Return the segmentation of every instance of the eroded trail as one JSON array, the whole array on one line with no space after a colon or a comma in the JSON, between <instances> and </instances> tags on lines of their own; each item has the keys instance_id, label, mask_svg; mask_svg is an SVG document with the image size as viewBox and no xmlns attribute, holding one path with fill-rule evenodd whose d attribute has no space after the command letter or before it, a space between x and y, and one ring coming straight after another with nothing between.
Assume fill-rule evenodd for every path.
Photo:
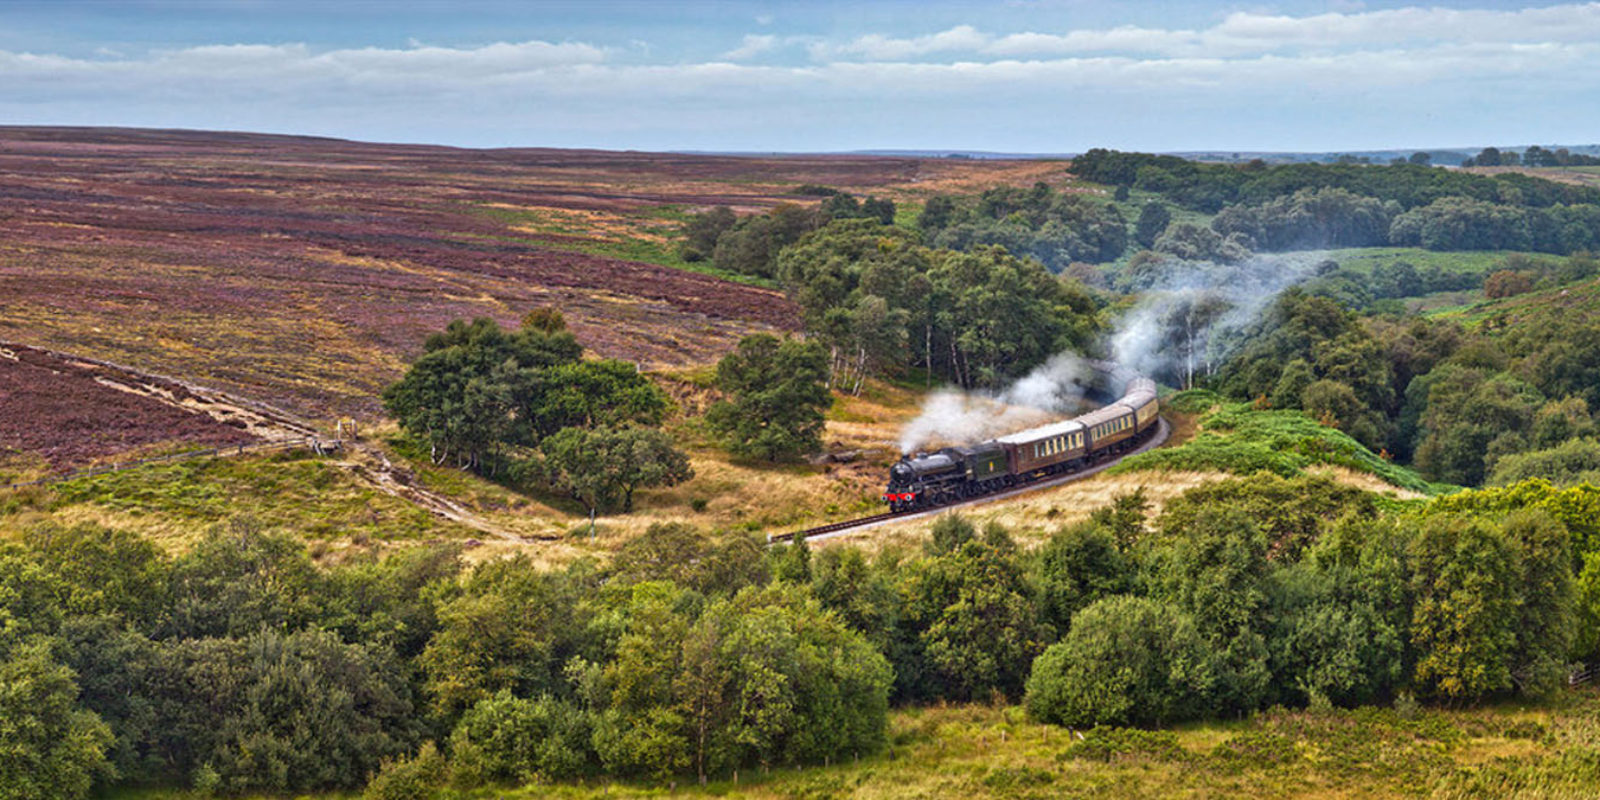
<instances>
[{"instance_id":1,"label":"eroded trail","mask_svg":"<svg viewBox=\"0 0 1600 800\"><path fill-rule=\"evenodd\" d=\"M532 540L508 531L486 520L445 496L421 486L411 469L395 465L382 450L362 442L346 440L344 444L345 457L335 463L361 480L386 493L414 504L442 518L453 521L509 542L526 543Z\"/></svg>"},{"instance_id":2,"label":"eroded trail","mask_svg":"<svg viewBox=\"0 0 1600 800\"><path fill-rule=\"evenodd\" d=\"M492 523L445 496L424 487L410 469L396 464L379 448L355 439L323 439L315 423L278 408L235 396L219 390L109 362L24 345L0 342L0 356L16 362L22 353L57 362L60 367L87 370L95 384L193 414L198 414L263 441L303 440L330 454L330 462L368 486L417 506L437 516L509 542L523 543L529 540ZM215 457L225 457L235 452L220 448Z\"/></svg>"}]
</instances>

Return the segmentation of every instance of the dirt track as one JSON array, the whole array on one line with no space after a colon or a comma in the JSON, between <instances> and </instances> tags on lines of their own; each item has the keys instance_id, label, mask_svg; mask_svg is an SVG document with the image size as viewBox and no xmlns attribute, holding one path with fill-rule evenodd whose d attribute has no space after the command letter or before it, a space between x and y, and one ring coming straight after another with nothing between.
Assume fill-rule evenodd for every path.
<instances>
[{"instance_id":1,"label":"dirt track","mask_svg":"<svg viewBox=\"0 0 1600 800\"><path fill-rule=\"evenodd\" d=\"M207 404L177 383L153 377L138 378L108 367L12 343L0 342L0 456L9 450L41 456L52 468L60 469L143 448L173 444L216 446L253 442L259 429L254 417L217 407L204 414Z\"/></svg>"},{"instance_id":2,"label":"dirt track","mask_svg":"<svg viewBox=\"0 0 1600 800\"><path fill-rule=\"evenodd\" d=\"M301 438L317 434L314 424L281 411L210 389L112 364L0 341L0 455L7 448L41 455L57 469L83 465L98 458L122 455L141 446L160 444L211 446ZM361 442L345 440L337 465L379 490L419 506L439 516L509 541L522 542L523 538L493 525L446 497L420 486L409 470L394 464L381 450Z\"/></svg>"}]
</instances>

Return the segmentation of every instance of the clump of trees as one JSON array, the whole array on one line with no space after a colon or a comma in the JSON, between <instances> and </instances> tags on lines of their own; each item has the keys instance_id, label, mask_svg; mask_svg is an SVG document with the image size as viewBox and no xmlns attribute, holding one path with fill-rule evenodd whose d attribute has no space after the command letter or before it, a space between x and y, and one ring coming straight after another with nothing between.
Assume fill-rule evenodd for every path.
<instances>
[{"instance_id":1,"label":"clump of trees","mask_svg":"<svg viewBox=\"0 0 1600 800\"><path fill-rule=\"evenodd\" d=\"M242 521L208 532L193 553L173 560L135 536L93 526L36 528L0 551L0 667L7 724L0 729L7 797L84 797L96 784L153 784L227 793L294 793L370 787L375 797L425 796L448 782L458 787L571 779L600 773L658 779L867 755L882 745L891 679L889 664L864 636L821 608L806 584L772 579L767 556L748 539L712 539L688 528L661 526L625 548L612 569L586 564L545 572L520 557L466 571L456 546L424 546L385 558L360 556L327 571L314 566L300 544Z\"/></svg>"},{"instance_id":2,"label":"clump of trees","mask_svg":"<svg viewBox=\"0 0 1600 800\"><path fill-rule=\"evenodd\" d=\"M1072 171L1081 178L1110 186L1125 186L1156 193L1181 206L1212 214L1233 203L1259 204L1304 190L1339 189L1384 202L1393 201L1405 210L1424 206L1448 196L1538 208L1566 205L1600 203L1600 190L1559 183L1516 173L1488 176L1412 163L1380 166L1302 163L1270 165L1258 160L1240 164L1202 163L1171 156L1124 152L1095 148L1072 160Z\"/></svg>"},{"instance_id":3,"label":"clump of trees","mask_svg":"<svg viewBox=\"0 0 1600 800\"><path fill-rule=\"evenodd\" d=\"M953 384L968 387L996 386L1024 373L1064 347L1085 345L1097 325L1094 300L1079 285L1057 279L1037 261L1016 257L1000 247L978 247L969 252L929 248L905 231L855 219L831 224L784 251L778 269L803 312L807 332L828 348L834 386L857 393L865 376L900 370L915 364Z\"/></svg>"},{"instance_id":4,"label":"clump of trees","mask_svg":"<svg viewBox=\"0 0 1600 800\"><path fill-rule=\"evenodd\" d=\"M670 406L666 394L630 363L611 359L588 360L556 310L540 309L529 314L518 329L506 332L490 318L454 322L425 341L423 355L383 395L384 404L408 434L427 444L434 463L450 462L489 475L504 473L522 484L545 485L570 495L591 513L618 503L630 511L636 488L674 485L694 476L686 458L658 428Z\"/></svg>"},{"instance_id":5,"label":"clump of trees","mask_svg":"<svg viewBox=\"0 0 1600 800\"><path fill-rule=\"evenodd\" d=\"M897 208L892 200L872 197L860 198L828 187L803 186L795 193L823 196L822 203L813 207L783 202L765 213L739 217L730 207L720 206L691 216L685 227L685 239L680 248L680 256L688 262L709 261L718 268L739 274L779 279L775 263L781 251L807 234L835 220L850 219L870 220L880 225L893 225Z\"/></svg>"},{"instance_id":6,"label":"clump of trees","mask_svg":"<svg viewBox=\"0 0 1600 800\"><path fill-rule=\"evenodd\" d=\"M686 230L685 252L715 248L717 266L778 280L801 307L807 337L827 347L830 387L859 394L867 377L902 373L913 365L962 387L993 387L1022 374L1062 348L1084 346L1097 325L1095 301L1079 282L1058 280L1052 273L1075 261L1105 261L1118 257L1126 247L1127 225L1113 206L1094 203L1040 184L1027 191L1001 186L974 198L935 196L925 205L916 230L893 225L893 203L808 187L808 193L826 196L817 208L782 205L765 214L740 219L724 208L693 216ZM732 262L723 253L749 253Z\"/></svg>"},{"instance_id":7,"label":"clump of trees","mask_svg":"<svg viewBox=\"0 0 1600 800\"><path fill-rule=\"evenodd\" d=\"M1480 166L1485 167L1525 165L1530 167L1593 166L1600 165L1600 157L1572 153L1566 148L1549 149L1534 144L1520 153L1516 151L1503 151L1495 147L1486 147L1475 156L1467 158L1460 165L1464 167Z\"/></svg>"},{"instance_id":8,"label":"clump of trees","mask_svg":"<svg viewBox=\"0 0 1600 800\"><path fill-rule=\"evenodd\" d=\"M771 461L778 461L821 449L825 415L833 400L827 387L829 374L827 356L821 343L759 334L744 338L735 350L717 364L716 386L728 398L713 405L707 412L707 422L735 455Z\"/></svg>"},{"instance_id":9,"label":"clump of trees","mask_svg":"<svg viewBox=\"0 0 1600 800\"><path fill-rule=\"evenodd\" d=\"M1113 261L1123 255L1130 241L1127 222L1115 205L1092 201L1078 195L1058 191L1041 181L1030 188L1003 186L990 189L973 198L940 195L929 198L918 220L926 245L964 251L980 246L1002 246L1013 255L1033 257L1053 271L1060 272L1073 262L1098 263Z\"/></svg>"},{"instance_id":10,"label":"clump of trees","mask_svg":"<svg viewBox=\"0 0 1600 800\"><path fill-rule=\"evenodd\" d=\"M1594 658L1591 625L1575 625L1593 602L1577 592L1586 558L1575 568L1571 553L1591 549L1592 521L1564 505L1594 502L1572 495L1554 501L1551 490L1528 485L1504 494L1469 493L1436 503L1420 516L1382 517L1334 511L1295 524L1309 544L1299 551L1273 546L1252 506L1270 499L1283 479L1259 478L1223 482L1222 493L1173 518L1171 510L1155 521L1155 529L1126 553L1134 589L1095 600L1074 614L1064 636L1037 660L1028 684L1027 708L1042 720L1074 725L1153 724L1248 711L1274 703L1297 705L1319 700L1346 706L1388 701L1405 691L1449 703L1516 694L1539 696L1562 686L1568 659ZM1095 559L1075 568L1091 576L1109 562ZM1063 531L1059 536L1089 542L1083 533Z\"/></svg>"},{"instance_id":11,"label":"clump of trees","mask_svg":"<svg viewBox=\"0 0 1600 800\"><path fill-rule=\"evenodd\" d=\"M1255 205L1237 204L1223 209L1213 221L1212 228L1222 235L1242 234L1254 249L1276 251L1378 246L1388 242L1391 219L1399 212L1399 203L1361 196L1341 188L1308 188Z\"/></svg>"},{"instance_id":12,"label":"clump of trees","mask_svg":"<svg viewBox=\"0 0 1600 800\"><path fill-rule=\"evenodd\" d=\"M1600 248L1600 190L1562 184L1518 173L1488 176L1433 168L1415 161L1379 166L1348 164L1206 164L1172 157L1094 149L1074 160L1072 170L1080 177L1124 189L1131 188L1154 193L1179 206L1215 215L1210 230L1251 250L1273 251L1385 245L1416 246L1434 250L1525 250L1565 254ZM1482 165L1499 164L1516 155L1489 148L1472 161ZM1160 251L1153 220L1139 225L1138 241ZM1541 149L1534 155L1543 162L1556 157ZM1163 250L1189 259L1187 251Z\"/></svg>"}]
</instances>

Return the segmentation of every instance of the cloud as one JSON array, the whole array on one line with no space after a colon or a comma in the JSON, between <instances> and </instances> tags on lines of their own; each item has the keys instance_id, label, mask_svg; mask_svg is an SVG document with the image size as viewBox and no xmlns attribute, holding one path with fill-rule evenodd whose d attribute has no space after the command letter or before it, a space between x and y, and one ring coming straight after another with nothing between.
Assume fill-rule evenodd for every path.
<instances>
[{"instance_id":1,"label":"cloud","mask_svg":"<svg viewBox=\"0 0 1600 800\"><path fill-rule=\"evenodd\" d=\"M820 60L838 57L859 57L867 60L884 61L903 60L936 53L979 50L991 40L992 36L981 32L969 25L960 25L942 32L914 38L897 38L879 34L870 34L842 44L818 43L811 47L812 56Z\"/></svg>"},{"instance_id":2,"label":"cloud","mask_svg":"<svg viewBox=\"0 0 1600 800\"><path fill-rule=\"evenodd\" d=\"M530 42L461 49L421 46L402 49L363 48L318 52L305 45L217 45L156 52L141 58L76 59L58 55L0 52L0 101L39 92L62 97L158 92L164 97L214 98L253 93L323 95L466 93L472 95L623 98L637 95L702 96L736 102L749 94L791 90L840 97L958 95L994 92L1051 95L1078 88L1110 92L1239 87L1357 93L1385 86L1426 86L1434 82L1478 79L1511 80L1578 74L1600 56L1600 43L1448 43L1342 52L1268 53L1245 57L1092 55L1038 59L872 62L843 60L797 67L721 62L677 64L607 63L605 49L589 45ZM759 54L778 44L761 37L751 37L727 58ZM965 33L918 44L926 53Z\"/></svg>"},{"instance_id":3,"label":"cloud","mask_svg":"<svg viewBox=\"0 0 1600 800\"><path fill-rule=\"evenodd\" d=\"M1373 11L1350 10L1302 17L1236 11L1215 26L1203 30L1167 29L1126 26L1058 32L1026 31L1001 35L984 32L966 24L926 36L904 38L871 33L844 43L822 43L812 47L813 58L853 58L871 61L895 61L942 54L962 53L975 57L1059 56L1102 53L1195 57L1232 57L1267 54L1297 48L1344 49L1445 42L1468 43L1586 42L1600 38L1600 1L1510 11L1412 7Z\"/></svg>"},{"instance_id":4,"label":"cloud","mask_svg":"<svg viewBox=\"0 0 1600 800\"><path fill-rule=\"evenodd\" d=\"M774 35L745 35L740 46L723 54L723 58L735 61L742 61L774 49L779 44L779 38Z\"/></svg>"}]
</instances>

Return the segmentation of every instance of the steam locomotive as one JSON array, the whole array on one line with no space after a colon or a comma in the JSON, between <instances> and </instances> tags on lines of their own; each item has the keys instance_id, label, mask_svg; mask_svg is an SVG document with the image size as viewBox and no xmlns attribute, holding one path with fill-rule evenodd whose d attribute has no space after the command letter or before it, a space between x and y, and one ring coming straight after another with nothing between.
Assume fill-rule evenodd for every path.
<instances>
[{"instance_id":1,"label":"steam locomotive","mask_svg":"<svg viewBox=\"0 0 1600 800\"><path fill-rule=\"evenodd\" d=\"M1075 418L962 447L948 447L931 454L921 453L904 457L890 468L889 482L883 497L893 512L927 509L1021 485L1054 475L1073 472L1106 457L1127 451L1155 434L1159 408L1154 381L1107 365L1095 367L1125 385L1121 397L1108 405Z\"/></svg>"}]
</instances>

